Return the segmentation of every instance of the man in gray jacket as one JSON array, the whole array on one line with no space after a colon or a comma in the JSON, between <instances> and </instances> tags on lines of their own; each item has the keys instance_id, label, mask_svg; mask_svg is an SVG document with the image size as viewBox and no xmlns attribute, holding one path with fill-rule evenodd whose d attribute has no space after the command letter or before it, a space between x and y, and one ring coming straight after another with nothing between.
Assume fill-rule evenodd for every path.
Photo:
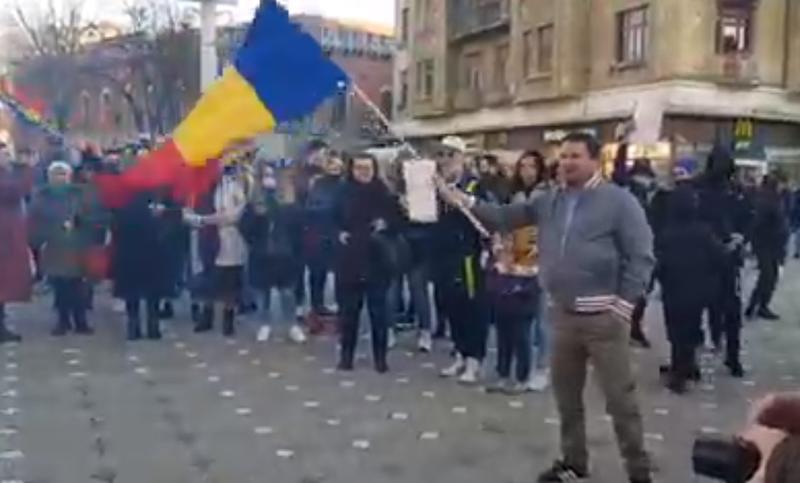
<instances>
[{"instance_id":1,"label":"man in gray jacket","mask_svg":"<svg viewBox=\"0 0 800 483\"><path fill-rule=\"evenodd\" d=\"M561 421L561 447L563 458L539 476L539 482L578 481L588 476L584 405L582 398L587 372L587 362L591 361L604 394L631 483L651 483L651 470L643 439L643 428L630 361L629 322L635 301L645 293L655 261L653 254L653 237L641 206L631 194L613 184L604 182L600 172L600 145L593 136L575 132L564 139L560 155L559 172L563 186L526 203L503 206L478 201L439 182L440 195L448 202L468 209L492 230L506 231L532 224L539 225L539 261L543 286L552 302L550 307L553 335L552 358L552 383Z\"/></svg>"}]
</instances>

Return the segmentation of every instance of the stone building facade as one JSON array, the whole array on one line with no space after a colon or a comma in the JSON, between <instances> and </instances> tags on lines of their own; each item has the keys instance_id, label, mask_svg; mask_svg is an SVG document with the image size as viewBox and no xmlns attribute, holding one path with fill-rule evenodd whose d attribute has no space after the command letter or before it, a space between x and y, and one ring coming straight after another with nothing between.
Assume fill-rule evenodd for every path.
<instances>
[{"instance_id":1,"label":"stone building facade","mask_svg":"<svg viewBox=\"0 0 800 483\"><path fill-rule=\"evenodd\" d=\"M749 151L741 156L800 163L800 0L398 0L396 35L400 44L395 71L395 91L408 90L407 103L395 98L396 131L411 138L427 138L460 133L482 148L542 148L566 129L589 128L607 142L612 141L614 128L621 120L636 120L635 140L641 144L669 143L671 156L702 155L714 141L733 142Z\"/></svg>"}]
</instances>

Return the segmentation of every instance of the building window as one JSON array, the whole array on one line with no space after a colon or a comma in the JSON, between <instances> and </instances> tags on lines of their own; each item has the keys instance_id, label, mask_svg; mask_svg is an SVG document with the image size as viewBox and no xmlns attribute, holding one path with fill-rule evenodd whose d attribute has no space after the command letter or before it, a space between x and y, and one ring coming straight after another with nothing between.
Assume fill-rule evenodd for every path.
<instances>
[{"instance_id":1,"label":"building window","mask_svg":"<svg viewBox=\"0 0 800 483\"><path fill-rule=\"evenodd\" d=\"M547 24L539 27L537 31L537 46L536 51L537 55L536 68L539 73L548 73L552 71L554 44L554 24Z\"/></svg>"},{"instance_id":2,"label":"building window","mask_svg":"<svg viewBox=\"0 0 800 483\"><path fill-rule=\"evenodd\" d=\"M82 121L85 126L89 126L90 121L91 109L91 97L89 93L85 91L83 91L80 98L81 116Z\"/></svg>"},{"instance_id":3,"label":"building window","mask_svg":"<svg viewBox=\"0 0 800 483\"><path fill-rule=\"evenodd\" d=\"M529 77L533 75L535 62L534 55L534 39L532 31L528 30L523 33L522 40L522 61L523 73L525 77Z\"/></svg>"},{"instance_id":4,"label":"building window","mask_svg":"<svg viewBox=\"0 0 800 483\"><path fill-rule=\"evenodd\" d=\"M410 13L408 7L402 9L401 16L400 31L400 35L401 41L404 45L408 43L409 37L409 17Z\"/></svg>"},{"instance_id":5,"label":"building window","mask_svg":"<svg viewBox=\"0 0 800 483\"><path fill-rule=\"evenodd\" d=\"M716 49L718 53L724 54L745 53L751 51L753 12L751 8L745 7L737 8L722 8L720 11L717 26L717 30Z\"/></svg>"},{"instance_id":6,"label":"building window","mask_svg":"<svg viewBox=\"0 0 800 483\"><path fill-rule=\"evenodd\" d=\"M474 52L464 55L462 61L462 66L461 85L462 89L480 92L483 86L483 78L482 69L483 57L480 52Z\"/></svg>"},{"instance_id":7,"label":"building window","mask_svg":"<svg viewBox=\"0 0 800 483\"><path fill-rule=\"evenodd\" d=\"M495 47L494 66L495 75L494 80L496 89L501 90L507 90L507 70L508 64L509 46L507 43L503 43Z\"/></svg>"},{"instance_id":8,"label":"building window","mask_svg":"<svg viewBox=\"0 0 800 483\"><path fill-rule=\"evenodd\" d=\"M417 62L417 92L420 98L425 99L429 99L433 96L434 86L434 62L431 58Z\"/></svg>"},{"instance_id":9,"label":"building window","mask_svg":"<svg viewBox=\"0 0 800 483\"><path fill-rule=\"evenodd\" d=\"M417 30L427 30L431 26L432 0L416 0L415 5L415 19L417 27Z\"/></svg>"},{"instance_id":10,"label":"building window","mask_svg":"<svg viewBox=\"0 0 800 483\"><path fill-rule=\"evenodd\" d=\"M617 38L616 61L624 64L635 64L642 63L646 60L648 43L648 9L647 5L640 7L623 11L617 14Z\"/></svg>"},{"instance_id":11,"label":"building window","mask_svg":"<svg viewBox=\"0 0 800 483\"><path fill-rule=\"evenodd\" d=\"M102 91L100 98L100 124L106 125L110 123L113 119L113 108L112 99L110 91L107 88Z\"/></svg>"},{"instance_id":12,"label":"building window","mask_svg":"<svg viewBox=\"0 0 800 483\"><path fill-rule=\"evenodd\" d=\"M398 110L402 111L406 109L408 101L408 71L404 69L400 73L400 94L398 102Z\"/></svg>"}]
</instances>

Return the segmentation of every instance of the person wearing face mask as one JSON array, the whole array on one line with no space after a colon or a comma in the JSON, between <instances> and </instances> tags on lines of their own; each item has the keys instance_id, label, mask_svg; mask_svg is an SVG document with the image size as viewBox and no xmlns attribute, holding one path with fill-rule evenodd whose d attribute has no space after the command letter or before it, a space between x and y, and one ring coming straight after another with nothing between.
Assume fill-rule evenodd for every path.
<instances>
[{"instance_id":1,"label":"person wearing face mask","mask_svg":"<svg viewBox=\"0 0 800 483\"><path fill-rule=\"evenodd\" d=\"M366 300L370 321L374 365L377 372L384 373L388 371L387 355L388 335L386 297L392 274L391 268L382 248L386 237L396 227L399 214L399 209L387 186L378 177L377 160L370 153L355 154L347 163L347 177L337 205L336 217L339 243L336 252L336 274L337 292L341 306L340 315L341 352L338 368L344 371L353 370L354 358L358 336L361 310Z\"/></svg>"},{"instance_id":2,"label":"person wearing face mask","mask_svg":"<svg viewBox=\"0 0 800 483\"><path fill-rule=\"evenodd\" d=\"M243 282L243 268L247 260L247 247L239 229L239 222L247 202L244 186L238 176L238 172L235 166L229 165L224 168L223 174L216 187L204 206L199 207L198 211L204 214L194 213L184 214L184 219L192 226L199 229L198 240L198 251L209 287L205 292L209 299L213 299L222 306L223 318L222 332L225 337L232 337L235 333L235 318ZM195 328L195 332L206 332L213 329L214 309L212 301L207 300Z\"/></svg>"},{"instance_id":3,"label":"person wearing face mask","mask_svg":"<svg viewBox=\"0 0 800 483\"><path fill-rule=\"evenodd\" d=\"M17 342L21 339L19 335L9 330L6 324L6 304L25 302L30 301L33 275L30 255L28 251L27 229L23 206L23 199L30 194L33 183L33 173L30 166L12 162L10 152L7 145L0 141L0 267L4 267L0 273L0 343Z\"/></svg>"},{"instance_id":4,"label":"person wearing face mask","mask_svg":"<svg viewBox=\"0 0 800 483\"><path fill-rule=\"evenodd\" d=\"M89 294L84 263L84 257L92 242L93 231L96 227L97 209L86 203L87 198L80 187L72 182L72 168L64 162L56 161L48 167L48 184L35 194L31 208L31 243L40 250L42 271L53 287L58 317L58 321L51 334L61 337L70 331L80 334L91 334L94 330L88 325L86 313Z\"/></svg>"},{"instance_id":5,"label":"person wearing face mask","mask_svg":"<svg viewBox=\"0 0 800 483\"><path fill-rule=\"evenodd\" d=\"M323 174L323 166L328 158L330 149L328 144L324 141L316 139L311 141L305 149L305 155L301 157L301 161L294 169L293 179L295 196L299 206L305 207L313 180ZM298 275L295 288L295 294L298 305L296 316L301 319L307 314L304 309L306 302L306 270L309 266L306 253L303 253L303 268ZM305 219L299 220L304 228L305 237ZM304 239L299 242L305 244ZM305 211L301 215L305 217Z\"/></svg>"},{"instance_id":6,"label":"person wearing face mask","mask_svg":"<svg viewBox=\"0 0 800 483\"><path fill-rule=\"evenodd\" d=\"M258 331L257 338L258 342L268 342L272 333L271 306L270 302L273 289L277 292L281 305L280 321L284 324L291 323L288 333L290 339L297 343L305 343L306 337L295 316L297 303L294 295L295 282L301 267L300 248L295 241L298 237L298 207L295 201L293 188L287 171L277 172L273 166L265 163L258 167L256 177L262 182L254 187L250 200L242 216L240 230L249 246L249 279L253 287L263 292L265 322Z\"/></svg>"},{"instance_id":7,"label":"person wearing face mask","mask_svg":"<svg viewBox=\"0 0 800 483\"><path fill-rule=\"evenodd\" d=\"M159 301L174 294L176 276L174 267L175 257L173 249L172 233L180 223L180 210L173 205L168 198L153 192L146 192L138 195L125 206L116 211L112 226L112 230L115 246L112 259L112 274L115 296L125 301L127 318L127 338L132 341L142 339L141 305L145 306L146 335L149 339L156 340L161 338L159 315Z\"/></svg>"},{"instance_id":8,"label":"person wearing face mask","mask_svg":"<svg viewBox=\"0 0 800 483\"><path fill-rule=\"evenodd\" d=\"M336 235L334 219L334 212L338 196L341 190L342 180L343 163L340 157L334 153L323 161L323 173L312 178L304 207L304 233L303 237L305 258L309 268L309 285L311 308L313 314L320 316L332 315L332 311L325 306L324 299L324 293L328 275L331 270L330 255L335 245Z\"/></svg>"}]
</instances>

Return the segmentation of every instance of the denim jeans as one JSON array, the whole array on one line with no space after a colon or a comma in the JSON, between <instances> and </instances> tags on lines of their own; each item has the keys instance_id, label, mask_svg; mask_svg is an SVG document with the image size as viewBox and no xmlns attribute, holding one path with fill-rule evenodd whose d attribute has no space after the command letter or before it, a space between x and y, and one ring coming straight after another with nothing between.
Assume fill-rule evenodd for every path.
<instances>
[{"instance_id":1,"label":"denim jeans","mask_svg":"<svg viewBox=\"0 0 800 483\"><path fill-rule=\"evenodd\" d=\"M423 263L412 268L408 275L408 279L411 301L419 330L431 330L431 303L428 267Z\"/></svg>"},{"instance_id":2,"label":"denim jeans","mask_svg":"<svg viewBox=\"0 0 800 483\"><path fill-rule=\"evenodd\" d=\"M498 343L498 358L497 369L499 377L506 379L510 378L512 362L515 362L515 375L518 382L523 383L527 381L531 371L531 316L527 314L517 314L496 312L496 327Z\"/></svg>"},{"instance_id":3,"label":"denim jeans","mask_svg":"<svg viewBox=\"0 0 800 483\"><path fill-rule=\"evenodd\" d=\"M277 325L284 325L293 323L296 316L297 301L296 300L295 287L289 286L285 287L273 287L264 291L264 324L275 327L275 321L272 315L272 309L271 298L273 289L277 291L280 305L280 316L277 321Z\"/></svg>"}]
</instances>

